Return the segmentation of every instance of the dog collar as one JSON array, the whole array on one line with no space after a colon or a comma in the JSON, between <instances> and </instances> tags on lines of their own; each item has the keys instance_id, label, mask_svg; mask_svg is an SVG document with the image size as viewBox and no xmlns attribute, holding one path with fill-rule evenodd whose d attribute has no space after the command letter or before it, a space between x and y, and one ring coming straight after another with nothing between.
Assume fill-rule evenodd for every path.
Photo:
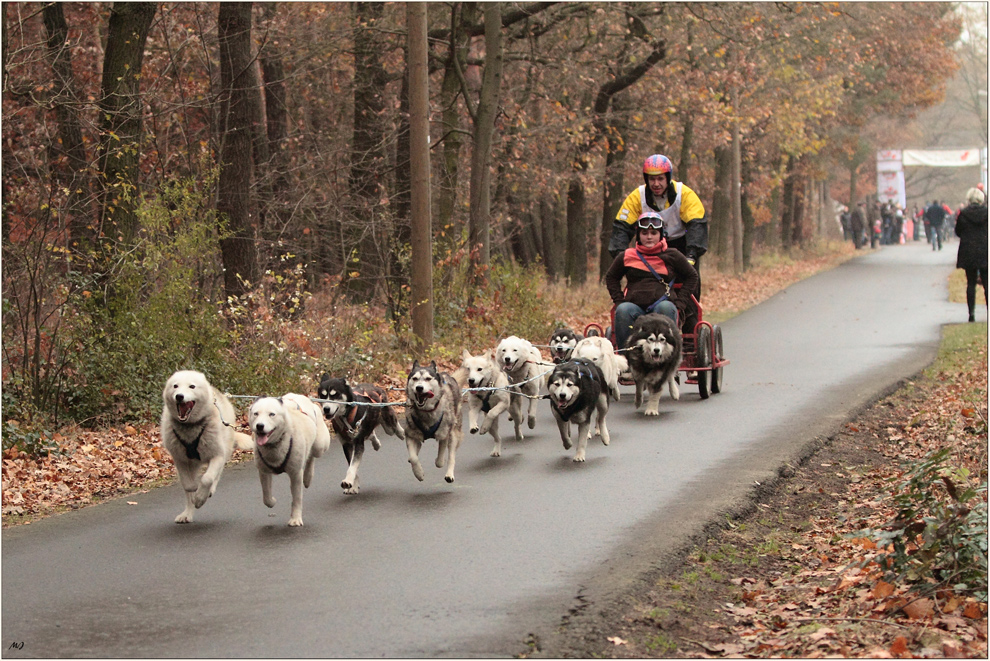
<instances>
[{"instance_id":1,"label":"dog collar","mask_svg":"<svg viewBox=\"0 0 990 661\"><path fill-rule=\"evenodd\" d=\"M184 448L188 459L193 460L201 461L201 457L198 451L198 446L205 430L206 425L205 422L195 440L190 443L185 443L173 428L173 435L175 438Z\"/></svg>"},{"instance_id":2,"label":"dog collar","mask_svg":"<svg viewBox=\"0 0 990 661\"><path fill-rule=\"evenodd\" d=\"M288 450L282 462L278 467L274 467L266 461L263 455L259 450L258 456L267 467L276 475L284 473L288 461L291 455L293 440L291 436L290 438Z\"/></svg>"}]
</instances>

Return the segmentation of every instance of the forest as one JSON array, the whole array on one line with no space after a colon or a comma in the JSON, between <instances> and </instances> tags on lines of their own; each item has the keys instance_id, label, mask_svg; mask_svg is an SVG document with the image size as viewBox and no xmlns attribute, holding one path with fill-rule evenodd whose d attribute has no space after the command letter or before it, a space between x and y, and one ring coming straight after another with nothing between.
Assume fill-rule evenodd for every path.
<instances>
[{"instance_id":1,"label":"forest","mask_svg":"<svg viewBox=\"0 0 990 661\"><path fill-rule=\"evenodd\" d=\"M420 354L410 326L415 241L429 245L436 342L491 341L482 331L546 333L547 313L539 295L550 283L567 289L597 282L610 262L606 247L617 209L628 192L642 183L642 159L663 152L674 163L674 178L697 190L707 210L710 268L743 273L761 251L789 251L836 232L835 207L874 191L873 154L913 116L939 103L959 66L963 22L953 3L435 2L431 3L129 2L57 3L3 2L2 231L4 447L39 448L49 430L70 422L87 426L153 418L163 381L177 368L196 367L235 392L274 392L330 366L366 373ZM414 8L425 9L429 156L427 237L414 227L410 100L412 36L407 24Z\"/></svg>"}]
</instances>

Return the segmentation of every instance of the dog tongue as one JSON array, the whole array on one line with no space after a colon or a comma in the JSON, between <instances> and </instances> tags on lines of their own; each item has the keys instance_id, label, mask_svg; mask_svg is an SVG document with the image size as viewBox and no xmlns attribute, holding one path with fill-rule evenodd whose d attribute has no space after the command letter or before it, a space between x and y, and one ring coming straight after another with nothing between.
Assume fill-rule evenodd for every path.
<instances>
[{"instance_id":1,"label":"dog tongue","mask_svg":"<svg viewBox=\"0 0 990 661\"><path fill-rule=\"evenodd\" d=\"M185 419L189 414L195 405L195 402L185 402L178 405L178 411L180 418Z\"/></svg>"},{"instance_id":2,"label":"dog tongue","mask_svg":"<svg viewBox=\"0 0 990 661\"><path fill-rule=\"evenodd\" d=\"M257 443L260 447L266 444L269 438L269 435L265 434L266 435L257 435L256 438Z\"/></svg>"}]
</instances>

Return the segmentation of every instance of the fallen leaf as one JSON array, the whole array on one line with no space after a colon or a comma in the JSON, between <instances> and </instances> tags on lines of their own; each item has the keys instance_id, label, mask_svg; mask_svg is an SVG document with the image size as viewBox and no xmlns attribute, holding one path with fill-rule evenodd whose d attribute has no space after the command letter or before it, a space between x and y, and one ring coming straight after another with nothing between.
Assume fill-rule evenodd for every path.
<instances>
[{"instance_id":1,"label":"fallen leaf","mask_svg":"<svg viewBox=\"0 0 990 661\"><path fill-rule=\"evenodd\" d=\"M933 610L933 605L931 600L926 598L916 600L905 605L902 610L910 619L921 619L932 614Z\"/></svg>"},{"instance_id":2,"label":"fallen leaf","mask_svg":"<svg viewBox=\"0 0 990 661\"><path fill-rule=\"evenodd\" d=\"M893 658L911 658L912 656L907 644L907 639L903 636L899 636L894 640L889 649L889 652Z\"/></svg>"},{"instance_id":3,"label":"fallen leaf","mask_svg":"<svg viewBox=\"0 0 990 661\"><path fill-rule=\"evenodd\" d=\"M874 598L880 600L885 599L893 593L895 589L893 585L881 580L874 587L872 593Z\"/></svg>"},{"instance_id":4,"label":"fallen leaf","mask_svg":"<svg viewBox=\"0 0 990 661\"><path fill-rule=\"evenodd\" d=\"M942 652L946 658L963 658L963 653L962 646L958 641L947 639L942 641Z\"/></svg>"},{"instance_id":5,"label":"fallen leaf","mask_svg":"<svg viewBox=\"0 0 990 661\"><path fill-rule=\"evenodd\" d=\"M125 433L130 436L134 436L138 434L138 430L134 427L131 425L126 425L125 428Z\"/></svg>"},{"instance_id":6,"label":"fallen leaf","mask_svg":"<svg viewBox=\"0 0 990 661\"><path fill-rule=\"evenodd\" d=\"M607 637L607 640L617 646L622 645L626 645L627 641L617 636Z\"/></svg>"},{"instance_id":7,"label":"fallen leaf","mask_svg":"<svg viewBox=\"0 0 990 661\"><path fill-rule=\"evenodd\" d=\"M138 502L134 501L127 501L127 504L130 505L138 505Z\"/></svg>"},{"instance_id":8,"label":"fallen leaf","mask_svg":"<svg viewBox=\"0 0 990 661\"><path fill-rule=\"evenodd\" d=\"M981 619L983 615L983 611L979 603L973 602L968 602L965 607L963 613L964 616L971 619Z\"/></svg>"}]
</instances>

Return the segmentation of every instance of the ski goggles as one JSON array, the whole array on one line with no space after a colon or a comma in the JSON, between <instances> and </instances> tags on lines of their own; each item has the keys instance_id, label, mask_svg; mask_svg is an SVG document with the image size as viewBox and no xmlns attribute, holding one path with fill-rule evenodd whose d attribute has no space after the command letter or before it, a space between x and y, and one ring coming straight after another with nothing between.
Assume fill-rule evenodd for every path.
<instances>
[{"instance_id":1,"label":"ski goggles","mask_svg":"<svg viewBox=\"0 0 990 661\"><path fill-rule=\"evenodd\" d=\"M637 223L637 227L641 229L654 229L662 231L664 226L663 219L655 215L643 215L638 218Z\"/></svg>"}]
</instances>

